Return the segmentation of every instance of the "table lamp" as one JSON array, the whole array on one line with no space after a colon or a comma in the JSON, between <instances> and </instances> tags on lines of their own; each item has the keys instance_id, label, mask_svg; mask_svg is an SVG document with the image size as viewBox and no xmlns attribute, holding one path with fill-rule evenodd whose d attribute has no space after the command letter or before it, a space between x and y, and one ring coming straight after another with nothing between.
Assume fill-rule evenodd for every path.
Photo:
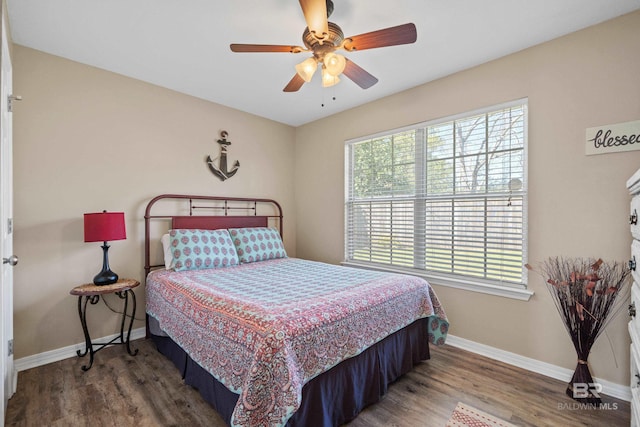
<instances>
[{"instance_id":1,"label":"table lamp","mask_svg":"<svg viewBox=\"0 0 640 427\"><path fill-rule=\"evenodd\" d=\"M126 232L123 212L107 212L106 210L100 213L84 213L84 242L97 242L102 241L103 257L103 266L101 271L93 278L93 283L98 286L106 285L114 283L118 281L118 275L112 271L109 266L108 255L108 250L110 246L106 243L109 241L126 239Z\"/></svg>"}]
</instances>

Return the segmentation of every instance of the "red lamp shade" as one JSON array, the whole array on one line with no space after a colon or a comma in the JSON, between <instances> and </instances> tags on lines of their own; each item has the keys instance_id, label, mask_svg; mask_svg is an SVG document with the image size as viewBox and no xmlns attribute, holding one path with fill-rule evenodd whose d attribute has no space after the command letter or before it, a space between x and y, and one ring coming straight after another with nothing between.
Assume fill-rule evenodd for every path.
<instances>
[{"instance_id":1,"label":"red lamp shade","mask_svg":"<svg viewBox=\"0 0 640 427\"><path fill-rule=\"evenodd\" d=\"M84 214L84 242L102 242L126 239L126 232L123 212L102 212L100 213L88 213Z\"/></svg>"}]
</instances>

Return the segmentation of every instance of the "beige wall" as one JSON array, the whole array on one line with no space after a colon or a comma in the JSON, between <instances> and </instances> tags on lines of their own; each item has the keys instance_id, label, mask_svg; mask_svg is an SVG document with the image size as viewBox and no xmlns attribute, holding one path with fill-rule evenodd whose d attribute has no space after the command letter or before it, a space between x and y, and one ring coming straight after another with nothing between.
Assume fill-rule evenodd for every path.
<instances>
[{"instance_id":1,"label":"beige wall","mask_svg":"<svg viewBox=\"0 0 640 427\"><path fill-rule=\"evenodd\" d=\"M89 282L102 266L100 243L83 243L83 213L106 210L126 212L127 240L111 242L110 265L120 276L143 280L143 216L146 203L157 194L172 193L263 197L277 199L284 209L285 245L290 254L295 255L294 176L294 131L291 127L165 89L16 45L14 49L14 92L24 98L14 109L15 251L21 259L15 270L15 357L19 358L82 342L83 337L76 309L77 300L68 293L73 286ZM219 146L216 142L222 129L229 131L229 159L240 161L241 167L233 178L222 182L209 171L205 162L206 155L219 156ZM101 304L89 310L89 326L95 338L117 332L117 318ZM141 286L136 292L138 299L137 317L144 319L144 291ZM144 326L139 320L133 327ZM110 301L119 302L112 294Z\"/></svg>"},{"instance_id":2,"label":"beige wall","mask_svg":"<svg viewBox=\"0 0 640 427\"><path fill-rule=\"evenodd\" d=\"M640 151L585 157L585 128L640 119L640 11L611 21L375 102L296 129L296 204L298 256L333 263L343 260L344 140L527 97L529 101L529 261L534 264L554 255L601 257L608 260L626 261L629 257L630 241L628 218L629 196L625 188L627 178L640 167ZM477 342L571 369L576 365L575 353L547 290L539 276L531 274L528 283L536 295L526 302L434 285L451 321L451 334ZM626 329L627 316L623 313L607 329L612 345L603 334L596 344L589 360L594 376L621 384L628 384L629 341Z\"/></svg>"}]
</instances>

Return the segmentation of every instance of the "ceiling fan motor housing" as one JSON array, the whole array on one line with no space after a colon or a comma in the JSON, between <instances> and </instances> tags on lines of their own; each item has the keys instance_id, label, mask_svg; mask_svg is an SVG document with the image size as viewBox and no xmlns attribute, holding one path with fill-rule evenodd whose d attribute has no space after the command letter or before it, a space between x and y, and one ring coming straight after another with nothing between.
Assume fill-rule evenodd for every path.
<instances>
[{"instance_id":1,"label":"ceiling fan motor housing","mask_svg":"<svg viewBox=\"0 0 640 427\"><path fill-rule=\"evenodd\" d=\"M304 32L302 38L304 45L313 52L315 57L321 60L327 53L335 51L342 43L344 39L344 35L342 29L336 24L328 21L329 34L325 39L321 40L318 39L310 32L308 26Z\"/></svg>"}]
</instances>

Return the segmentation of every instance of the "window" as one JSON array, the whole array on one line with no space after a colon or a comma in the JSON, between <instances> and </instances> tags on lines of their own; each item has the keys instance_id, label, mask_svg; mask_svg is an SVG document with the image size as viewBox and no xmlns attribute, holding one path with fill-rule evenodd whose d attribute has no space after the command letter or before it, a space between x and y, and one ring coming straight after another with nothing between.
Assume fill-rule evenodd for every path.
<instances>
[{"instance_id":1,"label":"window","mask_svg":"<svg viewBox=\"0 0 640 427\"><path fill-rule=\"evenodd\" d=\"M508 104L353 141L346 142L346 210L345 263L404 270L424 275L436 283L462 283L524 289L526 281L523 265L526 261L526 151L527 105L525 99Z\"/></svg>"}]
</instances>

